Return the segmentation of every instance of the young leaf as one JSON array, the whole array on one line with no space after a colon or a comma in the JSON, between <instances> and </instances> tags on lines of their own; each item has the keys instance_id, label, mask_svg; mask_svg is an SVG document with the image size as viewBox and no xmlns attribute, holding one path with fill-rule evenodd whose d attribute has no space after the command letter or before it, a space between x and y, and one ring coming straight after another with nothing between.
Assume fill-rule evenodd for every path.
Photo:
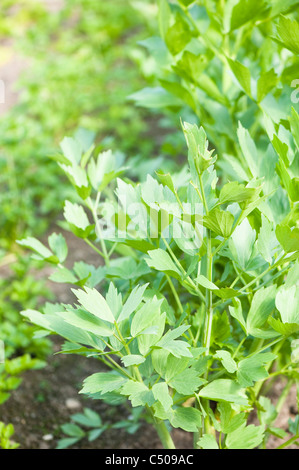
<instances>
[{"instance_id":1,"label":"young leaf","mask_svg":"<svg viewBox=\"0 0 299 470\"><path fill-rule=\"evenodd\" d=\"M148 251L149 258L144 259L149 266L172 276L178 279L180 279L181 274L179 270L167 252L159 248L157 249Z\"/></svg>"},{"instance_id":2,"label":"young leaf","mask_svg":"<svg viewBox=\"0 0 299 470\"><path fill-rule=\"evenodd\" d=\"M243 387L251 387L256 381L261 380L267 377L268 373L264 367L267 363L271 363L276 357L273 353L260 353L251 357L243 359L239 362L238 367L237 375L238 381Z\"/></svg>"},{"instance_id":3,"label":"young leaf","mask_svg":"<svg viewBox=\"0 0 299 470\"><path fill-rule=\"evenodd\" d=\"M247 427L245 423L234 431L228 434L226 440L226 448L231 449L251 449L255 448L261 444L263 440L265 431L263 426L248 425Z\"/></svg>"},{"instance_id":4,"label":"young leaf","mask_svg":"<svg viewBox=\"0 0 299 470\"><path fill-rule=\"evenodd\" d=\"M77 290L71 289L81 304L86 310L102 320L106 321L110 323L114 323L115 321L114 317L112 313L108 304L104 298L96 289L92 289L85 286L85 292L82 290Z\"/></svg>"},{"instance_id":5,"label":"young leaf","mask_svg":"<svg viewBox=\"0 0 299 470\"><path fill-rule=\"evenodd\" d=\"M232 380L226 379L217 379L204 386L197 394L202 397L217 401L224 401L233 403L241 405L247 405L247 398L245 394L244 389L238 384Z\"/></svg>"},{"instance_id":6,"label":"young leaf","mask_svg":"<svg viewBox=\"0 0 299 470\"><path fill-rule=\"evenodd\" d=\"M113 372L108 372L106 373L102 372L100 373L96 373L86 378L83 383L83 387L79 393L90 394L101 392L103 394L116 390L123 386L128 380L120 375Z\"/></svg>"},{"instance_id":7,"label":"young leaf","mask_svg":"<svg viewBox=\"0 0 299 470\"><path fill-rule=\"evenodd\" d=\"M280 288L276 295L275 302L276 308L279 310L281 317L283 323L292 323L299 324L299 288L295 285L289 288Z\"/></svg>"},{"instance_id":8,"label":"young leaf","mask_svg":"<svg viewBox=\"0 0 299 470\"><path fill-rule=\"evenodd\" d=\"M209 434L205 434L199 439L198 444L198 446L202 449L219 449L215 436Z\"/></svg>"},{"instance_id":9,"label":"young leaf","mask_svg":"<svg viewBox=\"0 0 299 470\"><path fill-rule=\"evenodd\" d=\"M227 59L230 67L232 71L242 88L245 92L247 95L251 97L251 77L249 69L237 60Z\"/></svg>"},{"instance_id":10,"label":"young leaf","mask_svg":"<svg viewBox=\"0 0 299 470\"><path fill-rule=\"evenodd\" d=\"M223 211L218 208L214 208L208 215L203 217L203 225L207 228L213 231L218 235L223 236L221 237L227 238L231 235L234 222L234 216L228 211Z\"/></svg>"},{"instance_id":11,"label":"young leaf","mask_svg":"<svg viewBox=\"0 0 299 470\"><path fill-rule=\"evenodd\" d=\"M260 102L264 99L271 90L277 85L278 81L278 77L275 72L273 68L267 72L263 73L258 80L257 85L257 101Z\"/></svg>"},{"instance_id":12,"label":"young leaf","mask_svg":"<svg viewBox=\"0 0 299 470\"><path fill-rule=\"evenodd\" d=\"M246 322L246 327L249 334L254 332L256 329L260 329L265 323L275 306L276 285L273 285L266 288L262 287L254 294L249 311Z\"/></svg>"},{"instance_id":13,"label":"young leaf","mask_svg":"<svg viewBox=\"0 0 299 470\"><path fill-rule=\"evenodd\" d=\"M292 252L299 251L299 228L295 228L291 229L289 226L282 224L278 224L280 225L277 225L275 233L277 238L279 242L282 246L286 253L290 253Z\"/></svg>"},{"instance_id":14,"label":"young leaf","mask_svg":"<svg viewBox=\"0 0 299 470\"><path fill-rule=\"evenodd\" d=\"M221 362L223 366L229 373L233 373L236 372L237 368L237 364L236 363L229 352L224 350L217 350L215 355L214 356L215 359L219 359Z\"/></svg>"},{"instance_id":15,"label":"young leaf","mask_svg":"<svg viewBox=\"0 0 299 470\"><path fill-rule=\"evenodd\" d=\"M154 396L156 400L158 400L166 411L172 406L173 402L173 401L169 393L169 390L167 385L166 382L160 382L158 383L153 385L152 390Z\"/></svg>"}]
</instances>

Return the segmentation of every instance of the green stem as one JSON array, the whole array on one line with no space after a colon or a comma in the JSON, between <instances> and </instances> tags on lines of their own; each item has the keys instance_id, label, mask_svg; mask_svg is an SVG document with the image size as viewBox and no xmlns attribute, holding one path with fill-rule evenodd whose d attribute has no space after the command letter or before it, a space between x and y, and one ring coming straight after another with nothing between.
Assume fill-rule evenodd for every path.
<instances>
[{"instance_id":1,"label":"green stem","mask_svg":"<svg viewBox=\"0 0 299 470\"><path fill-rule=\"evenodd\" d=\"M100 198L100 191L99 193L98 191L94 206L90 197L87 198L87 203L92 213L93 217L96 227L102 250L104 259L107 266L109 266L109 261L110 263L109 257L104 239L102 237L102 233L97 213L97 210Z\"/></svg>"},{"instance_id":2,"label":"green stem","mask_svg":"<svg viewBox=\"0 0 299 470\"><path fill-rule=\"evenodd\" d=\"M169 275L166 274L166 277L170 287L179 309L180 313L184 313L182 312L184 311L180 300L176 290L171 279Z\"/></svg>"},{"instance_id":3,"label":"green stem","mask_svg":"<svg viewBox=\"0 0 299 470\"><path fill-rule=\"evenodd\" d=\"M157 420L157 418L154 418L154 426L157 432L162 444L164 449L174 449L176 448L170 434L164 421L160 420Z\"/></svg>"},{"instance_id":4,"label":"green stem","mask_svg":"<svg viewBox=\"0 0 299 470\"><path fill-rule=\"evenodd\" d=\"M298 439L299 439L299 434L298 434L294 436L288 440L284 443L277 447L276 449L283 449L287 447L293 443Z\"/></svg>"}]
</instances>

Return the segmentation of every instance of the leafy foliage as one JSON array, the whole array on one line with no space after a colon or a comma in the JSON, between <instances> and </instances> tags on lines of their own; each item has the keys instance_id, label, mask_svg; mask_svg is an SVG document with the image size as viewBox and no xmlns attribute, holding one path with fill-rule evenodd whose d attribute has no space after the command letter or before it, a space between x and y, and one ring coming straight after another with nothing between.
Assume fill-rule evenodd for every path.
<instances>
[{"instance_id":1,"label":"leafy foliage","mask_svg":"<svg viewBox=\"0 0 299 470\"><path fill-rule=\"evenodd\" d=\"M21 312L24 316L44 330L61 335L67 340L62 351L96 357L112 370L87 376L80 392L90 397L108 400L110 396L127 397L133 408L145 407L148 417L157 429L164 446L172 448L173 444L165 423L198 435L197 446L203 448L252 448L263 445L272 430L272 419L257 426L247 423L248 413L256 408L262 385L269 378L276 363L280 374L296 381L297 368L291 357L292 346L298 327L297 279L299 244L288 245L280 234L287 228L296 240L296 227L285 220L280 223L276 221L270 195L261 175L249 178L242 184L227 182L220 184L215 166L217 156L210 150L205 131L194 124L183 123L188 153L188 166L182 170L187 177L182 180L179 174L157 174L158 179L148 176L144 182L135 182L126 177L120 178L118 161L107 167L105 153L90 151L88 161L82 156L77 158L75 140L69 143L63 168L67 172L81 170L88 191L80 195L80 202L70 216L71 202L66 201L64 214L66 227L93 247L104 262L99 280L89 284L93 271L85 264L85 278L73 292L76 298L74 305L46 304L42 312L32 309ZM38 253L38 257L57 266L52 281L64 275L65 241L60 237L51 235L48 248L32 238L19 242ZM75 285L78 273L75 266L68 271L70 285ZM265 250L265 239L270 231L273 244ZM97 184L91 168L99 168ZM214 439L215 431L222 433L218 444ZM210 400L218 403L215 412L210 407ZM114 175L103 185L108 175ZM287 272L287 283L285 288L284 279ZM62 253L59 259L57 245Z\"/></svg>"}]
</instances>

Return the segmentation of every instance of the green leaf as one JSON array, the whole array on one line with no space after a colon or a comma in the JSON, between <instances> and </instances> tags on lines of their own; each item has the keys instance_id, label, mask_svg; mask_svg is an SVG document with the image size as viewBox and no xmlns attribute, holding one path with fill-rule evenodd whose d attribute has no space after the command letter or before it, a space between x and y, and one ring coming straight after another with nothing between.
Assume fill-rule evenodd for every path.
<instances>
[{"instance_id":1,"label":"green leaf","mask_svg":"<svg viewBox=\"0 0 299 470\"><path fill-rule=\"evenodd\" d=\"M190 41L192 39L192 35L189 27L187 23L180 14L176 15L175 23L169 27L166 34L165 39L166 44L171 54L174 56L181 52Z\"/></svg>"},{"instance_id":2,"label":"green leaf","mask_svg":"<svg viewBox=\"0 0 299 470\"><path fill-rule=\"evenodd\" d=\"M121 360L126 368L127 367L134 365L138 365L144 362L145 360L145 358L144 357L140 355L130 354L131 355L123 356Z\"/></svg>"},{"instance_id":3,"label":"green leaf","mask_svg":"<svg viewBox=\"0 0 299 470\"><path fill-rule=\"evenodd\" d=\"M174 376L169 382L169 385L173 388L179 393L183 395L192 395L204 383L203 379L199 378L199 374L196 369L188 368Z\"/></svg>"},{"instance_id":4,"label":"green leaf","mask_svg":"<svg viewBox=\"0 0 299 470\"><path fill-rule=\"evenodd\" d=\"M148 251L149 258L144 259L150 268L151 267L159 271L161 271L174 277L180 280L181 273L167 252L159 248L157 249Z\"/></svg>"},{"instance_id":5,"label":"green leaf","mask_svg":"<svg viewBox=\"0 0 299 470\"><path fill-rule=\"evenodd\" d=\"M112 313L108 304L104 298L95 288L91 289L92 288L85 287L85 292L82 290L78 290L72 289L72 291L75 295L81 304L86 310L102 320L106 321L110 323L114 323L115 321L114 317Z\"/></svg>"},{"instance_id":6,"label":"green leaf","mask_svg":"<svg viewBox=\"0 0 299 470\"><path fill-rule=\"evenodd\" d=\"M190 82L190 80L195 83L200 82L200 77L203 71L208 64L208 58L204 55L196 55L189 51L185 49L181 58L177 62L175 66L173 66L174 71L183 78L187 78Z\"/></svg>"},{"instance_id":7,"label":"green leaf","mask_svg":"<svg viewBox=\"0 0 299 470\"><path fill-rule=\"evenodd\" d=\"M232 317L236 318L238 322L239 322L242 328L246 335L247 335L246 321L245 320L242 311L242 305L239 299L238 300L237 298L233 300L234 306L229 306L229 311Z\"/></svg>"},{"instance_id":8,"label":"green leaf","mask_svg":"<svg viewBox=\"0 0 299 470\"><path fill-rule=\"evenodd\" d=\"M264 426L260 426L250 425L248 426L244 423L243 425L234 431L228 434L226 440L226 447L229 449L252 449L258 446L262 443L264 436Z\"/></svg>"},{"instance_id":9,"label":"green leaf","mask_svg":"<svg viewBox=\"0 0 299 470\"><path fill-rule=\"evenodd\" d=\"M109 372L105 373L101 371L100 373L96 373L86 378L83 383L83 387L79 393L92 394L100 392L102 394L116 390L123 386L127 381L127 379L113 372Z\"/></svg>"},{"instance_id":10,"label":"green leaf","mask_svg":"<svg viewBox=\"0 0 299 470\"><path fill-rule=\"evenodd\" d=\"M244 219L241 224L236 227L229 242L229 248L235 259L238 263L242 270L246 270L247 263L248 263L251 257L254 244L256 236L256 232L251 227L248 219Z\"/></svg>"},{"instance_id":11,"label":"green leaf","mask_svg":"<svg viewBox=\"0 0 299 470\"><path fill-rule=\"evenodd\" d=\"M133 289L128 298L123 306L119 316L117 320L119 322L123 321L129 317L137 308L140 304L143 298L144 294L145 291L148 285L149 284L146 284L142 286L137 286Z\"/></svg>"},{"instance_id":12,"label":"green leaf","mask_svg":"<svg viewBox=\"0 0 299 470\"><path fill-rule=\"evenodd\" d=\"M79 281L78 280L74 274L69 269L62 267L57 270L52 274L49 277L50 280L54 282L63 283L68 283L75 284Z\"/></svg>"},{"instance_id":13,"label":"green leaf","mask_svg":"<svg viewBox=\"0 0 299 470\"><path fill-rule=\"evenodd\" d=\"M192 95L188 90L187 88L183 87L180 83L172 81L165 80L163 79L159 79L160 84L169 92L176 96L188 105L192 109L196 112L196 104Z\"/></svg>"},{"instance_id":14,"label":"green leaf","mask_svg":"<svg viewBox=\"0 0 299 470\"><path fill-rule=\"evenodd\" d=\"M113 335L113 331L100 321L98 318L91 314L82 310L78 309L79 310L63 312L59 312L59 316L64 319L65 322L76 327L87 331L99 336L108 337Z\"/></svg>"},{"instance_id":15,"label":"green leaf","mask_svg":"<svg viewBox=\"0 0 299 470\"><path fill-rule=\"evenodd\" d=\"M245 358L239 362L238 367L237 375L238 381L243 387L251 387L256 381L261 380L267 377L268 373L264 366L267 364L272 362L276 357L276 355L269 353L259 353L249 358Z\"/></svg>"},{"instance_id":16,"label":"green leaf","mask_svg":"<svg viewBox=\"0 0 299 470\"><path fill-rule=\"evenodd\" d=\"M219 289L214 283L208 280L205 276L200 274L200 276L199 274L195 280L196 282L207 289L211 290L215 290Z\"/></svg>"},{"instance_id":17,"label":"green leaf","mask_svg":"<svg viewBox=\"0 0 299 470\"><path fill-rule=\"evenodd\" d=\"M166 411L172 406L173 402L173 401L169 393L169 390L167 385L166 382L160 382L158 383L153 385L152 390L154 396L156 400L158 400Z\"/></svg>"},{"instance_id":18,"label":"green leaf","mask_svg":"<svg viewBox=\"0 0 299 470\"><path fill-rule=\"evenodd\" d=\"M256 194L256 189L254 188L245 187L244 185L235 181L227 183L223 186L220 192L219 199L219 203L221 204L237 202L238 203L240 202L251 201Z\"/></svg>"},{"instance_id":19,"label":"green leaf","mask_svg":"<svg viewBox=\"0 0 299 470\"><path fill-rule=\"evenodd\" d=\"M251 97L251 77L249 69L241 63L239 61L228 58L228 63L232 71L242 88L245 92L247 95Z\"/></svg>"},{"instance_id":20,"label":"green leaf","mask_svg":"<svg viewBox=\"0 0 299 470\"><path fill-rule=\"evenodd\" d=\"M245 158L245 160L248 166L252 176L255 178L259 178L258 159L259 161L256 146L251 136L250 135L248 130L243 127L240 121L239 122L237 133L242 152Z\"/></svg>"},{"instance_id":21,"label":"green leaf","mask_svg":"<svg viewBox=\"0 0 299 470\"><path fill-rule=\"evenodd\" d=\"M215 436L209 434L205 434L199 439L198 444L198 446L202 449L219 449Z\"/></svg>"},{"instance_id":22,"label":"green leaf","mask_svg":"<svg viewBox=\"0 0 299 470\"><path fill-rule=\"evenodd\" d=\"M72 230L78 237L85 238L88 236L92 229L92 227L89 223L87 216L82 206L76 203L72 203L68 201L65 201L64 212L64 216L67 222L69 223Z\"/></svg>"},{"instance_id":23,"label":"green leaf","mask_svg":"<svg viewBox=\"0 0 299 470\"><path fill-rule=\"evenodd\" d=\"M88 408L84 408L84 415L83 413L79 413L72 415L71 420L83 426L90 427L98 427L102 426L102 421L98 413Z\"/></svg>"},{"instance_id":24,"label":"green leaf","mask_svg":"<svg viewBox=\"0 0 299 470\"><path fill-rule=\"evenodd\" d=\"M136 105L146 108L158 108L182 106L183 103L181 99L175 97L170 93L165 90L161 87L155 87L151 88L146 86L145 88L128 96L128 99L134 101Z\"/></svg>"},{"instance_id":25,"label":"green leaf","mask_svg":"<svg viewBox=\"0 0 299 470\"><path fill-rule=\"evenodd\" d=\"M49 247L51 248L53 252L58 258L60 263L64 262L67 256L68 252L68 248L65 239L62 234L60 234L52 233L48 238Z\"/></svg>"},{"instance_id":26,"label":"green leaf","mask_svg":"<svg viewBox=\"0 0 299 470\"><path fill-rule=\"evenodd\" d=\"M59 440L57 445L56 449L64 449L73 445L78 442L81 438L75 437L77 438L73 437L75 438L64 438Z\"/></svg>"},{"instance_id":27,"label":"green leaf","mask_svg":"<svg viewBox=\"0 0 299 470\"><path fill-rule=\"evenodd\" d=\"M277 35L278 35L275 39L284 47L288 49L292 52L297 55L299 54L299 23L295 20L291 20L293 19L281 15L277 27Z\"/></svg>"},{"instance_id":28,"label":"green leaf","mask_svg":"<svg viewBox=\"0 0 299 470\"><path fill-rule=\"evenodd\" d=\"M282 335L285 336L290 336L299 331L299 324L295 323L283 323L281 320L270 317L268 320L269 325L276 331Z\"/></svg>"},{"instance_id":29,"label":"green leaf","mask_svg":"<svg viewBox=\"0 0 299 470\"><path fill-rule=\"evenodd\" d=\"M279 242L282 246L286 253L289 253L294 252L299 250L299 228L295 228L291 229L289 226L282 224L278 224L280 225L277 225L275 233L277 238Z\"/></svg>"},{"instance_id":30,"label":"green leaf","mask_svg":"<svg viewBox=\"0 0 299 470\"><path fill-rule=\"evenodd\" d=\"M220 360L223 366L227 371L227 372L232 373L236 372L237 368L237 364L236 363L229 352L224 350L216 350L216 354L214 354L214 358Z\"/></svg>"},{"instance_id":31,"label":"green leaf","mask_svg":"<svg viewBox=\"0 0 299 470\"><path fill-rule=\"evenodd\" d=\"M267 319L273 310L275 306L276 285L265 288L265 287L260 288L254 295L251 304L249 312L247 317L246 324L247 330L250 334L254 329L261 328L265 323Z\"/></svg>"},{"instance_id":32,"label":"green leaf","mask_svg":"<svg viewBox=\"0 0 299 470\"><path fill-rule=\"evenodd\" d=\"M242 387L234 381L229 379L216 379L201 389L198 393L199 396L213 400L218 401L223 401L230 402L241 405L246 405L248 404L246 396Z\"/></svg>"},{"instance_id":33,"label":"green leaf","mask_svg":"<svg viewBox=\"0 0 299 470\"><path fill-rule=\"evenodd\" d=\"M275 304L280 313L281 317L283 323L294 323L299 325L299 288L295 285L289 288L281 287L277 293L275 300Z\"/></svg>"},{"instance_id":34,"label":"green leaf","mask_svg":"<svg viewBox=\"0 0 299 470\"><path fill-rule=\"evenodd\" d=\"M262 74L258 80L257 85L257 101L260 103L275 86L277 85L278 81L278 77L273 69L270 70Z\"/></svg>"},{"instance_id":35,"label":"green leaf","mask_svg":"<svg viewBox=\"0 0 299 470\"><path fill-rule=\"evenodd\" d=\"M154 320L159 327L159 323L163 323L161 315L161 305L164 299L158 299L154 296L153 298L148 300L135 314L132 320L131 327L131 333L132 337L136 337L146 329L154 324Z\"/></svg>"},{"instance_id":36,"label":"green leaf","mask_svg":"<svg viewBox=\"0 0 299 470\"><path fill-rule=\"evenodd\" d=\"M167 32L169 28L170 22L171 12L170 7L167 0L158 0L159 13L158 14L159 27L161 36L164 40Z\"/></svg>"},{"instance_id":37,"label":"green leaf","mask_svg":"<svg viewBox=\"0 0 299 470\"><path fill-rule=\"evenodd\" d=\"M80 427L73 423L67 423L63 425L62 424L61 428L64 433L72 437L76 437L80 438L85 436L85 433Z\"/></svg>"},{"instance_id":38,"label":"green leaf","mask_svg":"<svg viewBox=\"0 0 299 470\"><path fill-rule=\"evenodd\" d=\"M263 17L264 13L269 9L269 5L262 0L239 0L239 2L233 7L231 17L230 23L230 27L231 31L239 28L248 22L256 22L259 18Z\"/></svg>"},{"instance_id":39,"label":"green leaf","mask_svg":"<svg viewBox=\"0 0 299 470\"><path fill-rule=\"evenodd\" d=\"M274 255L275 249L277 247L278 243L273 227L273 223L271 223L262 213L261 215L262 219L262 223L258 237L257 244L258 249L260 253L266 261L270 264L272 264L272 259Z\"/></svg>"},{"instance_id":40,"label":"green leaf","mask_svg":"<svg viewBox=\"0 0 299 470\"><path fill-rule=\"evenodd\" d=\"M75 165L80 163L82 153L82 149L78 141L73 138L69 137L64 137L64 138L60 144L60 146L62 150L64 155L67 159L68 161L71 165Z\"/></svg>"},{"instance_id":41,"label":"green leaf","mask_svg":"<svg viewBox=\"0 0 299 470\"><path fill-rule=\"evenodd\" d=\"M220 414L221 431L226 434L230 433L234 431L239 428L243 424L244 424L246 420L246 416L244 412L240 413L236 413L232 408L231 404L226 402L218 402L217 409L219 410Z\"/></svg>"},{"instance_id":42,"label":"green leaf","mask_svg":"<svg viewBox=\"0 0 299 470\"><path fill-rule=\"evenodd\" d=\"M196 432L201 426L201 414L199 410L194 408L189 407L187 408L183 407L179 407L174 410L173 417L170 418L171 425L175 428L180 428L188 432Z\"/></svg>"},{"instance_id":43,"label":"green leaf","mask_svg":"<svg viewBox=\"0 0 299 470\"><path fill-rule=\"evenodd\" d=\"M228 238L232 234L232 230L234 222L234 216L228 211L223 211L218 208L214 208L208 215L203 217L203 225L207 228L213 231L218 235L223 236L221 237Z\"/></svg>"},{"instance_id":44,"label":"green leaf","mask_svg":"<svg viewBox=\"0 0 299 470\"><path fill-rule=\"evenodd\" d=\"M191 325L181 325L180 327L170 330L163 336L159 342L157 342L156 346L165 349L171 353L176 357L192 357L192 353L190 351L190 347L189 343L180 340L176 340L176 338L182 335Z\"/></svg>"},{"instance_id":45,"label":"green leaf","mask_svg":"<svg viewBox=\"0 0 299 470\"><path fill-rule=\"evenodd\" d=\"M128 380L123 386L120 393L127 396L131 402L133 407L138 406L146 406L144 405L152 406L155 401L155 399L152 391L148 389L148 388L144 383L136 382L132 380Z\"/></svg>"},{"instance_id":46,"label":"green leaf","mask_svg":"<svg viewBox=\"0 0 299 470\"><path fill-rule=\"evenodd\" d=\"M55 264L59 263L59 261L58 257L53 254L49 249L38 240L32 237L27 237L27 238L20 240L17 241L18 244L32 250L38 255L37 259L43 259L47 261Z\"/></svg>"},{"instance_id":47,"label":"green leaf","mask_svg":"<svg viewBox=\"0 0 299 470\"><path fill-rule=\"evenodd\" d=\"M215 162L216 157L212 157L213 151L208 151L208 143L206 133L202 127L198 128L197 124L191 124L184 122L183 126L183 130L188 148L188 159L191 170L192 177L197 181L197 171L201 173Z\"/></svg>"}]
</instances>

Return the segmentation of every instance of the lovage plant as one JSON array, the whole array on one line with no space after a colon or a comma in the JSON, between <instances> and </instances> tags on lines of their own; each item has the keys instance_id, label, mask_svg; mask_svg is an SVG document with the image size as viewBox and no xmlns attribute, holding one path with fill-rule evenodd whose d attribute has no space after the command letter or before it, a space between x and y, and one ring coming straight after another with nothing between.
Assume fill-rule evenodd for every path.
<instances>
[{"instance_id":1,"label":"lovage plant","mask_svg":"<svg viewBox=\"0 0 299 470\"><path fill-rule=\"evenodd\" d=\"M63 153L56 157L77 191L78 201L65 201L64 216L69 229L93 248L100 258L97 266L76 261L72 269L66 267L67 245L62 234L49 236L49 248L33 238L22 239L21 245L32 249L37 257L57 265L51 280L73 284L74 304L46 304L43 311L27 310L21 314L41 328L40 334L57 334L66 339L61 351L99 359L104 366L96 373L86 378L80 393L108 402L126 398L133 407L143 407L166 449L175 448L170 429L178 428L194 434L194 448L227 449L265 447L271 434L285 440L279 447L285 447L299 438L296 422L290 425L291 437L274 423L292 386L298 382L299 280L299 231L296 215L296 203L293 199L278 223L274 206L269 203L274 191L281 190L288 201L290 188L298 181L290 176L286 158L277 168L285 176L286 188L281 187L279 176L272 177L277 184L274 189L264 178L249 174L244 182L218 180L215 165L217 156L210 148L203 128L184 122L183 128L188 150L188 165L173 175L160 172L141 183L131 181L123 175L126 170L119 158L110 152L97 153L82 142L66 137L62 144ZM275 405L267 395L275 380L288 379L283 393ZM297 138L291 138L289 156L296 152ZM248 161L251 168L258 167L258 159ZM294 112L292 123L298 122ZM255 410L256 421L251 421Z\"/></svg>"}]
</instances>

